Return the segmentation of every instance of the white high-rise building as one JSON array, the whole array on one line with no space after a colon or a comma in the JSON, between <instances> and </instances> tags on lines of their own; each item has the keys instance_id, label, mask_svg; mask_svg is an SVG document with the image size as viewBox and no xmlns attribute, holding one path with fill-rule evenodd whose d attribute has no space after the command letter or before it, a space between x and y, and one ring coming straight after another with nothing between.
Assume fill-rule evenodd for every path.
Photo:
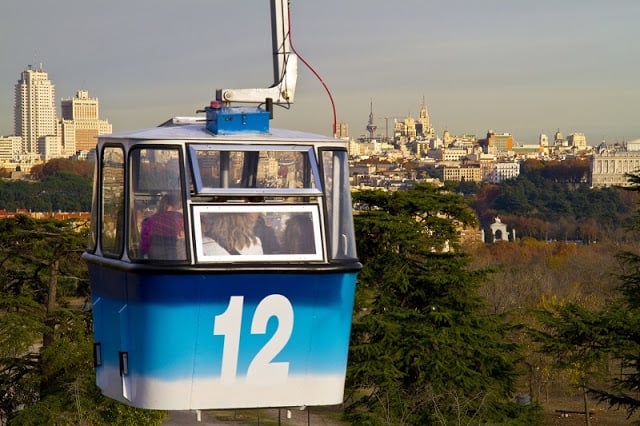
<instances>
[{"instance_id":1,"label":"white high-rise building","mask_svg":"<svg viewBox=\"0 0 640 426\"><path fill-rule=\"evenodd\" d=\"M22 137L24 153L39 153L38 146L39 139L46 136L56 135L56 122L55 89L48 77L48 73L44 71L41 64L38 70L34 69L30 66L21 73L21 77L15 87L15 104L14 108L15 134Z\"/></svg>"}]
</instances>

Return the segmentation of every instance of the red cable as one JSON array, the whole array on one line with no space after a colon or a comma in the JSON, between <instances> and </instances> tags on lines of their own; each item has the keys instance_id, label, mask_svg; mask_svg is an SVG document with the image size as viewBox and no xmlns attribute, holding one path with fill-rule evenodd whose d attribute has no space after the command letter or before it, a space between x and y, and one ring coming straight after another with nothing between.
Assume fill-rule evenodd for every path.
<instances>
[{"instance_id":1,"label":"red cable","mask_svg":"<svg viewBox=\"0 0 640 426\"><path fill-rule=\"evenodd\" d=\"M335 138L337 126L337 120L335 104L333 97L328 87L325 83L321 77L313 68L296 50L293 44L292 38L291 25L291 14L289 6L287 9L288 13L288 24L289 28L288 31L289 41L292 52L296 54L296 55L311 72L313 73L323 86L329 97L333 113L333 135Z\"/></svg>"}]
</instances>

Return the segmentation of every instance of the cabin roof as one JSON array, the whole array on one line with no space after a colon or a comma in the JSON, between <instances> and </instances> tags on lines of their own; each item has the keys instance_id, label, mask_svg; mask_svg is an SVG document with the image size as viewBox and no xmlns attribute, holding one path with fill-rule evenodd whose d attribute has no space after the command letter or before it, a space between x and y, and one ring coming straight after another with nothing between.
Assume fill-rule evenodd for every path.
<instances>
[{"instance_id":1,"label":"cabin roof","mask_svg":"<svg viewBox=\"0 0 640 426\"><path fill-rule=\"evenodd\" d=\"M207 130L204 121L200 123L178 124L173 124L171 120L157 127L128 131L119 132L111 134L100 135L99 139L131 139L154 140L203 140L215 143L217 141L278 141L287 140L319 142L335 142L340 140L323 135L286 129L271 128L268 133L250 132L237 132L225 134L214 134Z\"/></svg>"}]
</instances>

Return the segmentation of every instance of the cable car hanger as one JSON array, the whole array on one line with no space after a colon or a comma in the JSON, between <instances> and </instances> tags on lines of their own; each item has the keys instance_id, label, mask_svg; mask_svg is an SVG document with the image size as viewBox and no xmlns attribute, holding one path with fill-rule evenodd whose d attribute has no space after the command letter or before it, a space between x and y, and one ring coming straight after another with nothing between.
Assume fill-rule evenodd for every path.
<instances>
[{"instance_id":1,"label":"cable car hanger","mask_svg":"<svg viewBox=\"0 0 640 426\"><path fill-rule=\"evenodd\" d=\"M268 108L271 102L278 105L288 105L293 104L297 79L297 56L292 50L290 26L289 0L271 0L271 18L273 61L273 71L274 81L273 85L267 88L227 89L217 89L216 94L216 100L222 102L227 106L233 103L266 103Z\"/></svg>"}]
</instances>

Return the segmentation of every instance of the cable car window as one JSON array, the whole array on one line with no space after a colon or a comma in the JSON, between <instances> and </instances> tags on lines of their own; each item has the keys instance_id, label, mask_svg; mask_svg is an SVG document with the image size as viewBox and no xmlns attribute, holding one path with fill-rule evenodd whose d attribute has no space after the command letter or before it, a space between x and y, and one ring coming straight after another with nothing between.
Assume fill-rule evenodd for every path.
<instances>
[{"instance_id":1,"label":"cable car window","mask_svg":"<svg viewBox=\"0 0 640 426\"><path fill-rule=\"evenodd\" d=\"M88 251L94 252L97 243L98 221L98 181L99 177L98 172L98 162L96 161L94 166L93 183L92 206L91 212L90 225L88 247Z\"/></svg>"},{"instance_id":2,"label":"cable car window","mask_svg":"<svg viewBox=\"0 0 640 426\"><path fill-rule=\"evenodd\" d=\"M131 200L129 246L130 257L134 259L175 260L187 260L183 197L181 182L180 150L176 148L162 148L145 148L132 150L130 156L131 188Z\"/></svg>"},{"instance_id":3,"label":"cable car window","mask_svg":"<svg viewBox=\"0 0 640 426\"><path fill-rule=\"evenodd\" d=\"M124 179L125 175L124 170L124 153L122 148L118 147L105 147L102 156L102 195L101 238L101 246L103 254L114 257L120 257L122 251L122 247L124 231Z\"/></svg>"},{"instance_id":4,"label":"cable car window","mask_svg":"<svg viewBox=\"0 0 640 426\"><path fill-rule=\"evenodd\" d=\"M350 192L348 160L347 151L334 151L326 150L321 152L321 156L326 196L329 249L330 259L357 259L353 226Z\"/></svg>"},{"instance_id":5,"label":"cable car window","mask_svg":"<svg viewBox=\"0 0 640 426\"><path fill-rule=\"evenodd\" d=\"M274 194L319 195L321 191L312 147L303 146L256 146L190 145L191 161L194 174L195 193L200 194Z\"/></svg>"},{"instance_id":6,"label":"cable car window","mask_svg":"<svg viewBox=\"0 0 640 426\"><path fill-rule=\"evenodd\" d=\"M199 205L193 207L195 241L198 262L221 262L294 261L323 260L323 254L318 205Z\"/></svg>"}]
</instances>

